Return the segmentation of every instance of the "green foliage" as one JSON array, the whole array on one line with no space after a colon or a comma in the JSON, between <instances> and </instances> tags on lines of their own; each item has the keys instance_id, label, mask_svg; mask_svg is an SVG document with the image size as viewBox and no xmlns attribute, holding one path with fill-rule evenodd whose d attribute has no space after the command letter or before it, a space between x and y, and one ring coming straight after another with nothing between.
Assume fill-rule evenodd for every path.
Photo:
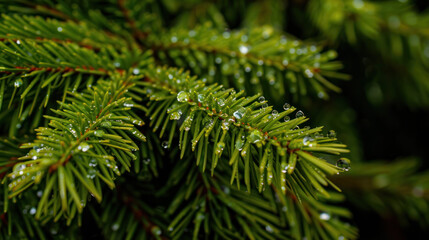
<instances>
[{"instance_id":1,"label":"green foliage","mask_svg":"<svg viewBox=\"0 0 429 240\"><path fill-rule=\"evenodd\" d=\"M337 72L342 66L340 62L330 61L338 56L335 51L321 52L322 47L312 44L305 44L293 37L282 35L269 26L239 31L219 31L206 24L192 30L182 29L173 29L161 35L149 35L148 41L154 51L157 60L188 69L193 73L205 78L211 83L216 82L255 94L262 89L261 94L272 97L275 102L282 102L281 96L292 95L295 100L310 93L323 99L328 99L328 90L339 92L341 90L325 78L348 79L348 76Z\"/></svg>"},{"instance_id":2,"label":"green foliage","mask_svg":"<svg viewBox=\"0 0 429 240\"><path fill-rule=\"evenodd\" d=\"M429 15L425 12L419 13L406 1L378 1L330 0L326 1L318 0L311 0L308 9L312 20L328 41L333 42L346 41L355 47L365 49L367 55L386 63L382 66L377 66L377 71L389 74L388 82L378 75L371 74L371 78L376 78L387 96L387 100L394 102L399 94L410 106L427 106L429 102L429 86L427 77L429 62L429 33L427 29L429 22Z\"/></svg>"},{"instance_id":3,"label":"green foliage","mask_svg":"<svg viewBox=\"0 0 429 240\"><path fill-rule=\"evenodd\" d=\"M406 76L414 75L410 89L418 88L418 94L407 99L411 102L426 102L427 46L426 16L417 13L407 4L384 1L308 1L308 13L314 25L327 41L301 40L283 32L287 17L283 13L290 3L277 5L278 1L227 2L190 0L184 1L99 0L95 1L35 0L30 1L0 1L0 121L1 125L0 160L1 197L0 236L26 239L83 238L86 227L95 228L104 239L353 239L358 235L357 229L349 224L353 214L343 206L346 195L354 205L383 213L389 210L412 219L422 219L428 202L426 198L426 174L413 175L416 166L404 161L383 168L386 164L358 165L350 172L347 146L338 140L334 131L322 131L323 127L302 126L310 119L284 100L317 108L341 91L338 80L348 80L350 76L341 72L342 66L332 48L345 43L360 49L362 42L375 42L374 46L364 46L382 59L407 67ZM343 115L351 115L354 111L346 111L340 116L326 113L331 104L320 108L319 119L324 119L349 135L343 139L359 145L351 116L345 124ZM363 153L349 155L359 159ZM376 183L369 187L361 183Z\"/></svg>"}]
</instances>

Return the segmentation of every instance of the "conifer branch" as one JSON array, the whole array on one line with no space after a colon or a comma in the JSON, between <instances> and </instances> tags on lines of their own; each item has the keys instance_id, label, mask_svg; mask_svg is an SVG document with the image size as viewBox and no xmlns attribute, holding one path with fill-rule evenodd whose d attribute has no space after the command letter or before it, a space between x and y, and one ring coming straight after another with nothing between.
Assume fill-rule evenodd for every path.
<instances>
[{"instance_id":1,"label":"conifer branch","mask_svg":"<svg viewBox=\"0 0 429 240\"><path fill-rule=\"evenodd\" d=\"M47 183L36 213L37 219L43 214L51 214L46 210L54 204L54 216L58 210L60 215L64 212L72 213L81 212L87 197L87 192L80 190L85 189L93 195L99 202L102 198L101 194L100 181L104 181L110 188L114 188L114 175L120 175L123 170L130 171L131 161L138 158L131 152L139 149L134 139L144 142L145 138L133 125L143 125L142 120L135 114L129 111L132 107L145 109L133 102L128 93L134 85L131 77L116 75L109 81L99 81L93 89L87 89L83 94L69 93L68 103L59 103L63 110L53 110L59 117L45 116L50 122L48 127L39 127L37 139L33 143L23 144L21 148L33 148L27 155L18 159L19 163L15 164L13 171L8 176L12 179L9 188L12 192L8 198L14 197L35 183L40 183L44 177ZM50 195L60 193L58 198L48 199ZM68 195L74 201L68 201ZM57 206L56 201L60 201Z\"/></svg>"},{"instance_id":2,"label":"conifer branch","mask_svg":"<svg viewBox=\"0 0 429 240\"><path fill-rule=\"evenodd\" d=\"M338 92L341 90L325 78L348 79L348 76L337 72L342 66L339 62L330 61L336 57L335 51L321 52L321 46L305 44L292 37L283 36L275 32L272 28L268 27L232 32L220 32L207 24L190 31L175 29L165 32L162 36L154 35L149 36L147 42L151 45L154 52L159 61L192 70L191 72L207 79L209 83L217 82L229 86L245 90L249 93L261 92L266 95L274 96L281 95L278 91L282 93L291 93L297 97L311 92L321 98L327 99L329 90Z\"/></svg>"},{"instance_id":3,"label":"conifer branch","mask_svg":"<svg viewBox=\"0 0 429 240\"><path fill-rule=\"evenodd\" d=\"M292 184L291 189L297 194L293 189L297 187L307 194L312 196L313 190L320 191L323 195L330 196L323 187L331 183L325 176L339 173L341 169L317 157L318 152L334 154L340 154L348 151L343 144L335 143L336 138L320 136L321 128L311 128L299 129L298 125L308 120L303 116L302 110L298 112L296 118L291 120L288 115L296 109L286 105L287 110L280 113L270 107L265 107L266 101L257 95L252 97L241 97L243 92L235 93L232 89L224 90L217 84L206 86L202 81L198 81L179 70L158 68L147 72L146 81L136 83L145 87L142 92L147 94L149 98L149 106L146 115L152 119L150 127L160 132L160 137L170 130L170 136L164 147L172 146L174 131L180 131L180 137L181 159L190 146L195 153L197 165L202 165L203 172L208 166L213 174L218 162L227 160L234 170L231 176L231 185L236 178L239 184L239 175L238 168L244 167L245 184L249 192L255 186L261 192L265 185L273 184L285 193L287 184ZM301 176L308 180L304 185L309 185L305 188L286 179L290 177L298 180ZM254 172L257 177L258 184L252 187L251 180ZM282 121L286 116L286 122ZM179 120L179 126L175 120Z\"/></svg>"},{"instance_id":4,"label":"conifer branch","mask_svg":"<svg viewBox=\"0 0 429 240\"><path fill-rule=\"evenodd\" d=\"M0 31L0 39L11 39L15 41L20 40L31 39L42 42L47 42L68 43L73 42L79 45L79 46L91 49L98 49L103 46L112 46L119 50L128 44L121 38L112 35L89 26L83 23L70 22L62 22L55 19L44 19L37 16L35 17L23 15L23 16L17 14L11 15L1 14Z\"/></svg>"}]
</instances>

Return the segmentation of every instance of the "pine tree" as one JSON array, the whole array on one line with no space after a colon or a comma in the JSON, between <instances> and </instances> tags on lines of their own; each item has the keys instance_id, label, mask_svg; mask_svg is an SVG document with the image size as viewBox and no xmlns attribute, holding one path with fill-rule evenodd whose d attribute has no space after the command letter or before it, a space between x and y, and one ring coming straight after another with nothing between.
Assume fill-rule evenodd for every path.
<instances>
[{"instance_id":1,"label":"pine tree","mask_svg":"<svg viewBox=\"0 0 429 240\"><path fill-rule=\"evenodd\" d=\"M414 5L402 1L324 0L296 1L231 1L117 0L77 1L57 0L9 1L0 1L0 120L2 124L0 142L0 177L2 181L0 227L0 239L355 239L359 236L349 207L374 210L382 216L387 212L428 225L428 173L418 171L419 159L410 157L393 163L363 161L362 142L350 117L354 113L347 104L341 88L359 80L359 72L368 71L368 100L377 107L401 101L409 108L423 108L429 104L428 65L428 13L418 13ZM387 63L370 70L359 61L364 58ZM285 28L310 40L303 41L284 32ZM340 56L361 51L358 60ZM390 66L401 67L387 77L383 75ZM323 125L338 129L338 139L334 130L325 129ZM304 112L315 117L307 127L309 119ZM345 121L338 117L345 113Z\"/></svg>"}]
</instances>

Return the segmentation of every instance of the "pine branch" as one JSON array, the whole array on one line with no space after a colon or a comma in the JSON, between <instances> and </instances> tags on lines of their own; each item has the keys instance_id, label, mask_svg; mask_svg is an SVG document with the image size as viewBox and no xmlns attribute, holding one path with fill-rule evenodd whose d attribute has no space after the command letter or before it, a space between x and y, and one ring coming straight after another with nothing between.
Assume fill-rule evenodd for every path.
<instances>
[{"instance_id":1,"label":"pine branch","mask_svg":"<svg viewBox=\"0 0 429 240\"><path fill-rule=\"evenodd\" d=\"M301 202L292 194L285 195L274 188L269 188L262 194L252 194L241 191L238 187L230 186L226 174L231 172L226 163L222 164L222 174L216 174L212 177L192 167L193 158L185 158L183 163L176 164L169 180L164 187L168 189L175 189L175 199L166 210L167 214L173 217L167 231L173 239L191 238L200 239L210 234L223 239L242 239L246 238L253 239L301 239L305 237L313 239L321 238L330 239L344 238L351 239L356 238L356 230L336 218L339 216L349 218L350 214L347 210L323 203L328 200L321 197L316 201L304 197ZM342 196L334 193L331 200L342 201ZM171 194L171 190L164 191ZM316 228L310 226L321 226Z\"/></svg>"},{"instance_id":2,"label":"pine branch","mask_svg":"<svg viewBox=\"0 0 429 240\"><path fill-rule=\"evenodd\" d=\"M88 191L100 202L102 197L101 193L100 182L105 182L111 189L115 186L113 180L115 175L120 175L122 170L130 171L131 161L136 160L137 156L131 152L139 149L132 138L141 141L146 139L134 126L144 124L135 113L129 111L131 107L144 109L142 106L135 104L129 96L135 96L130 92L134 86L133 78L116 75L109 81L98 81L97 86L91 89L87 89L83 94L69 93L68 103L59 103L63 110L53 110L59 117L45 116L50 122L48 127L41 127L37 129L38 133L37 139L32 143L24 144L21 148L32 148L28 155L20 158L14 167L13 172L8 175L11 179L9 198L16 196L29 187L45 178L46 186L42 197L38 205L36 219L43 215L52 215L48 210L53 208L53 216L67 212L72 218L76 211L81 212L86 200ZM49 198L51 194L58 197Z\"/></svg>"},{"instance_id":3,"label":"pine branch","mask_svg":"<svg viewBox=\"0 0 429 240\"><path fill-rule=\"evenodd\" d=\"M307 45L291 37L282 36L269 27L257 28L249 30L222 33L206 24L190 31L181 29L173 29L160 35L152 35L148 37L147 41L154 51L155 55L161 63L165 63L189 69L195 74L208 79L209 83L216 82L239 89L243 89L252 94L259 92L268 96L279 96L291 93L296 98L311 92L321 98L328 99L328 90L339 92L339 88L325 78L349 79L347 75L337 72L342 66L340 62L330 61L336 57L335 51L321 52L321 47L314 45Z\"/></svg>"},{"instance_id":4,"label":"pine branch","mask_svg":"<svg viewBox=\"0 0 429 240\"><path fill-rule=\"evenodd\" d=\"M14 41L21 40L31 39L42 42L49 42L68 43L73 42L83 47L91 49L98 49L103 46L112 46L119 50L128 44L122 39L82 23L70 22L64 22L53 19L44 19L39 16L33 17L24 15L22 16L17 14L11 15L1 14L0 33L0 39L10 39Z\"/></svg>"},{"instance_id":5,"label":"pine branch","mask_svg":"<svg viewBox=\"0 0 429 240\"><path fill-rule=\"evenodd\" d=\"M302 111L298 111L295 119L289 120L288 115L296 109L286 105L287 110L280 113L270 107L265 107L266 101L257 95L252 97L241 97L243 92L235 93L232 89L224 90L216 84L207 86L201 81L197 81L179 70L158 68L147 72L146 81L136 83L145 87L142 92L149 97L149 106L146 114L151 120L150 126L155 131L159 131L161 139L165 133L170 134L168 141L162 143L164 147L172 146L175 132L180 131L181 159L190 146L195 153L197 166L202 165L203 172L208 165L212 174L219 161L228 161L233 169L231 177L231 185L240 175L238 169L243 167L246 186L249 192L254 186L261 192L265 185L273 184L284 193L288 183L295 194L294 188L302 189L306 194L312 195L316 190L327 196L329 195L323 187L331 183L325 176L339 173L342 170L318 157L318 153L338 154L348 152L343 144L335 143L336 139L331 137L325 137L320 135L321 128L307 129L299 129L298 125L308 120L303 115ZM257 186L250 183L253 176L257 176L258 182ZM300 177L306 178L306 182L301 182ZM286 180L291 177L295 182ZM178 125L175 120L180 120ZM286 121L282 122L285 117Z\"/></svg>"}]
</instances>

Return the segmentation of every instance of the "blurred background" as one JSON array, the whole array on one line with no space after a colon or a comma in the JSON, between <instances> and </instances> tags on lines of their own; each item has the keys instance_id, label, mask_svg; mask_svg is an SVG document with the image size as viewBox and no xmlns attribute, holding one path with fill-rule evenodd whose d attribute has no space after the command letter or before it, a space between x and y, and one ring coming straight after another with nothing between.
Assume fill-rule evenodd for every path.
<instances>
[{"instance_id":1,"label":"blurred background","mask_svg":"<svg viewBox=\"0 0 429 240\"><path fill-rule=\"evenodd\" d=\"M370 1L358 0L292 0L286 1L274 0L244 1L211 0L213 1L191 0L182 1L162 0L164 24L168 26L190 28L209 22L216 28L228 30L266 26L273 26L274 30L287 33L307 42L321 44L327 49L337 50L339 60L345 65L342 72L351 76L350 81L333 81L343 92L329 94L329 99L307 96L298 98L290 96L283 100L301 109L310 117L310 126L325 125L325 131L332 129L336 131L337 137L352 150L348 157L353 161L349 174L333 179L342 188L348 199L345 205L353 211L354 217L353 224L358 226L361 239L429 239L429 174L427 170L429 166L428 136L429 108L429 0L374 0ZM268 100L276 97L271 95L264 95Z\"/></svg>"}]
</instances>

